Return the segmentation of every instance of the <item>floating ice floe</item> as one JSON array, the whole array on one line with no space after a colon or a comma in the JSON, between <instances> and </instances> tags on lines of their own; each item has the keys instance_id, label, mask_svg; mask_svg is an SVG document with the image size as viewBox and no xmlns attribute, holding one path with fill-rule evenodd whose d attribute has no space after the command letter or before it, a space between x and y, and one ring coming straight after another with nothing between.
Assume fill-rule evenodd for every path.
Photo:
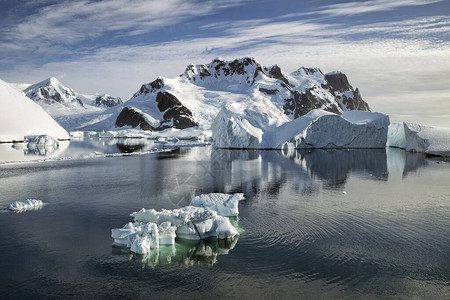
<instances>
[{"instance_id":1,"label":"floating ice floe","mask_svg":"<svg viewBox=\"0 0 450 300\"><path fill-rule=\"evenodd\" d=\"M69 132L70 137L73 138L83 138L84 136L84 132L80 131L73 131Z\"/></svg>"},{"instance_id":2,"label":"floating ice floe","mask_svg":"<svg viewBox=\"0 0 450 300\"><path fill-rule=\"evenodd\" d=\"M191 205L178 209L157 211L153 209L148 209L142 208L140 211L132 213L130 216L134 217L134 223L129 223L122 228L116 229L112 229L112 237L115 245L128 247L133 252L140 254L146 254L153 248L159 248L159 245L174 245L176 237L189 240L201 240L212 237L220 239L230 239L240 234L237 230L231 223L229 219L221 214L234 216L238 216L238 209L237 205L239 201L244 199L243 194L236 194L232 195L224 194L207 194L194 198Z\"/></svg>"},{"instance_id":3,"label":"floating ice floe","mask_svg":"<svg viewBox=\"0 0 450 300\"><path fill-rule=\"evenodd\" d=\"M26 148L30 149L41 148L53 148L55 149L59 147L59 143L58 140L48 135L29 135L31 136L26 136L25 135L23 144Z\"/></svg>"},{"instance_id":4,"label":"floating ice floe","mask_svg":"<svg viewBox=\"0 0 450 300\"><path fill-rule=\"evenodd\" d=\"M450 156L450 128L434 127L404 122L402 123L394 123L389 126L387 146L401 148L410 151L421 152L433 155Z\"/></svg>"},{"instance_id":5,"label":"floating ice floe","mask_svg":"<svg viewBox=\"0 0 450 300\"><path fill-rule=\"evenodd\" d=\"M41 200L33 199L27 199L27 200L23 202L17 201L9 205L9 210L17 212L22 211L24 211L32 209L36 209L43 205L43 203Z\"/></svg>"},{"instance_id":6,"label":"floating ice floe","mask_svg":"<svg viewBox=\"0 0 450 300\"><path fill-rule=\"evenodd\" d=\"M345 111L340 115L317 109L311 111L305 115L281 125L270 118L267 114L248 109L237 103L233 103L224 106L216 118L212 126L212 136L216 147L226 148L281 149L326 148L386 148L388 127L390 122L388 115L363 111Z\"/></svg>"}]
</instances>

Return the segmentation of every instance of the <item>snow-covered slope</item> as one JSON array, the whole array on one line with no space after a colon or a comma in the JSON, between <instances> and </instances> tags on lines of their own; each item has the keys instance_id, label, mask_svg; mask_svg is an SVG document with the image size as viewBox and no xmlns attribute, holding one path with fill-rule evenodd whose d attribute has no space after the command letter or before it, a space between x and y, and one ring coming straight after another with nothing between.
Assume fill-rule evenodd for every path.
<instances>
[{"instance_id":1,"label":"snow-covered slope","mask_svg":"<svg viewBox=\"0 0 450 300\"><path fill-rule=\"evenodd\" d=\"M353 90L344 74L337 72L330 73L325 75L317 68L301 68L290 74L286 74L276 65L268 67L261 66L254 58L245 57L231 61L225 61L220 58L214 59L211 63L198 65L190 64L182 75L172 79L161 77L148 84L144 84L128 101L116 108L108 110L109 116L86 126L86 129L110 129L116 127L128 127L159 131L169 128L175 128L182 129L192 127L197 127L202 130L208 130L222 107L226 104L239 103L253 110L269 115L272 121L281 124L302 116L311 110L320 108L330 112L341 113L350 109L369 110L368 105L361 98L358 90ZM116 113L120 106L122 111Z\"/></svg>"},{"instance_id":2,"label":"snow-covered slope","mask_svg":"<svg viewBox=\"0 0 450 300\"><path fill-rule=\"evenodd\" d=\"M307 114L296 119L280 125L272 122L270 118L266 115L247 108L238 103L233 103L225 106L218 115L212 126L212 136L215 147L230 148L254 148L275 149L330 148L385 148L390 117L384 114L359 111L347 111L340 115L322 110L312 110Z\"/></svg>"},{"instance_id":3,"label":"snow-covered slope","mask_svg":"<svg viewBox=\"0 0 450 300\"><path fill-rule=\"evenodd\" d=\"M37 104L23 94L14 87L0 79L0 142L24 141L24 136L35 135L41 135L45 134L58 139L69 139L68 133L49 115Z\"/></svg>"},{"instance_id":4,"label":"snow-covered slope","mask_svg":"<svg viewBox=\"0 0 450 300\"><path fill-rule=\"evenodd\" d=\"M87 122L98 117L97 115L102 114L106 108L116 106L123 103L119 97L113 97L107 94L99 95L101 94L89 95L81 94L61 84L58 79L52 77L35 84L27 87L23 90L26 95L41 106L65 128L68 130L73 130Z\"/></svg>"},{"instance_id":5,"label":"snow-covered slope","mask_svg":"<svg viewBox=\"0 0 450 300\"><path fill-rule=\"evenodd\" d=\"M450 128L434 127L404 122L402 123L394 123L389 126L387 146L393 147L402 148L408 151L423 152L428 154L446 156L450 156Z\"/></svg>"}]
</instances>

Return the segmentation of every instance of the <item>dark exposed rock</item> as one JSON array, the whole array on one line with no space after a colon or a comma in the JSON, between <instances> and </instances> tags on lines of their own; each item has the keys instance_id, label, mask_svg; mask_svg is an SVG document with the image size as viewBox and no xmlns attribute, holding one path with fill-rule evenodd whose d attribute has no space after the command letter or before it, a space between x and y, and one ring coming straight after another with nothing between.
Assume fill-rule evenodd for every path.
<instances>
[{"instance_id":1,"label":"dark exposed rock","mask_svg":"<svg viewBox=\"0 0 450 300\"><path fill-rule=\"evenodd\" d=\"M282 81L288 86L290 86L290 84L288 80L284 77L279 66L275 65L269 70L268 69L269 76L272 78L278 79Z\"/></svg>"},{"instance_id":2,"label":"dark exposed rock","mask_svg":"<svg viewBox=\"0 0 450 300\"><path fill-rule=\"evenodd\" d=\"M370 111L369 105L363 100L361 96L358 88L355 89L353 98L347 98L344 94L342 102L348 109L352 110L355 110Z\"/></svg>"},{"instance_id":3,"label":"dark exposed rock","mask_svg":"<svg viewBox=\"0 0 450 300\"><path fill-rule=\"evenodd\" d=\"M181 102L173 95L167 92L158 92L156 98L157 106L160 111L164 113L162 121L160 127L156 130L162 130L171 127L179 129L183 129L193 127L198 125L193 121L193 116L191 111L187 107L183 106Z\"/></svg>"},{"instance_id":4,"label":"dark exposed rock","mask_svg":"<svg viewBox=\"0 0 450 300\"><path fill-rule=\"evenodd\" d=\"M138 111L131 107L124 107L118 116L116 120L115 125L117 127L130 126L134 128L138 127L143 130L154 130L154 129L145 119L142 113L143 112Z\"/></svg>"},{"instance_id":5,"label":"dark exposed rock","mask_svg":"<svg viewBox=\"0 0 450 300\"><path fill-rule=\"evenodd\" d=\"M84 107L84 103L83 102L80 98L76 98L76 100L78 103L79 104L83 107Z\"/></svg>"},{"instance_id":6,"label":"dark exposed rock","mask_svg":"<svg viewBox=\"0 0 450 300\"><path fill-rule=\"evenodd\" d=\"M158 78L152 82L151 83L142 85L139 91L132 96L135 97L136 97L142 94L146 94L154 92L163 88L164 87L164 83L162 79L160 78Z\"/></svg>"},{"instance_id":7,"label":"dark exposed rock","mask_svg":"<svg viewBox=\"0 0 450 300\"><path fill-rule=\"evenodd\" d=\"M210 77L212 76L208 69L205 65L201 65L200 76L201 80L202 79L205 77Z\"/></svg>"},{"instance_id":8,"label":"dark exposed rock","mask_svg":"<svg viewBox=\"0 0 450 300\"><path fill-rule=\"evenodd\" d=\"M340 72L336 72L329 74L325 75L325 77L331 89L330 89L336 96L341 97L342 103L347 109L351 110L355 110L370 111L369 105L363 100L358 89L354 90L348 81L346 75ZM353 97L348 97L344 95L339 96L340 92L345 92L348 91L353 91Z\"/></svg>"},{"instance_id":9,"label":"dark exposed rock","mask_svg":"<svg viewBox=\"0 0 450 300\"><path fill-rule=\"evenodd\" d=\"M96 97L95 103L98 107L99 106L103 105L109 107L113 107L123 103L123 102L120 97L118 97L116 98L109 95L100 95Z\"/></svg>"},{"instance_id":10,"label":"dark exposed rock","mask_svg":"<svg viewBox=\"0 0 450 300\"><path fill-rule=\"evenodd\" d=\"M272 95L277 93L278 92L280 91L277 89L273 89L259 88L259 92L260 91L267 94Z\"/></svg>"},{"instance_id":11,"label":"dark exposed rock","mask_svg":"<svg viewBox=\"0 0 450 300\"><path fill-rule=\"evenodd\" d=\"M294 90L293 98L285 99L285 104L283 108L286 115L293 115L294 119L306 114L310 111L314 109L322 108L327 111L339 114L338 108L334 106L327 106L327 104L318 99L312 94L311 89L309 89L302 93Z\"/></svg>"},{"instance_id":12,"label":"dark exposed rock","mask_svg":"<svg viewBox=\"0 0 450 300\"><path fill-rule=\"evenodd\" d=\"M338 72L334 73L325 75L325 77L327 81L329 86L335 91L342 91L353 90L353 89L349 83L347 78L345 74Z\"/></svg>"}]
</instances>

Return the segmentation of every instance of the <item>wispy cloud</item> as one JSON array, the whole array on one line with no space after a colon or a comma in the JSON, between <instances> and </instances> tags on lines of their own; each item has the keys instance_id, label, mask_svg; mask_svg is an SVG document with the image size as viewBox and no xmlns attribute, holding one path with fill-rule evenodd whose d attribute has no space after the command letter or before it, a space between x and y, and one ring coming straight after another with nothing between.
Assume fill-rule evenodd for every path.
<instances>
[{"instance_id":1,"label":"wispy cloud","mask_svg":"<svg viewBox=\"0 0 450 300\"><path fill-rule=\"evenodd\" d=\"M394 1L390 0L370 0L366 1L358 1L335 4L320 7L313 11L308 14L319 14L333 16L348 16L369 13L392 10L400 7L411 6L417 6L431 4L444 1L446 0L398 0Z\"/></svg>"},{"instance_id":2,"label":"wispy cloud","mask_svg":"<svg viewBox=\"0 0 450 300\"><path fill-rule=\"evenodd\" d=\"M189 19L215 13L225 8L236 6L248 2L248 0L226 0L218 2L213 0L197 1L171 0L160 1L156 0L136 0L132 1L112 0L97 1L81 0L79 1L66 1L54 3L39 9L32 15L24 19L20 23L0 28L0 49L4 47L13 47L27 51L38 49L42 51L59 52L53 47L59 45L61 47L100 37L107 33L116 33L123 36L137 35L157 30L163 27L181 23Z\"/></svg>"}]
</instances>

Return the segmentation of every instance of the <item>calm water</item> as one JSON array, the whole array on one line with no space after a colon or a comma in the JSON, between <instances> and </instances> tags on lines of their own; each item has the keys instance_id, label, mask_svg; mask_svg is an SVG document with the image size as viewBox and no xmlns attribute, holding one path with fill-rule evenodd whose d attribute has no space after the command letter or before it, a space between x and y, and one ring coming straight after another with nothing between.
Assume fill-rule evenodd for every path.
<instances>
[{"instance_id":1,"label":"calm water","mask_svg":"<svg viewBox=\"0 0 450 300\"><path fill-rule=\"evenodd\" d=\"M448 299L450 294L450 160L432 159L398 150L345 150L284 153L272 151L237 151L213 149L209 146L185 148L156 154L75 159L93 153L110 153L150 151L164 146L150 141L133 141L133 147L116 140L103 141L92 139L72 142L52 158L72 157L70 160L0 164L0 208L5 208L12 202L29 198L40 199L47 203L39 210L20 213L0 212L0 292L3 298L149 298L153 297L194 298L222 297L227 298L399 298ZM240 202L240 215L236 222L241 232L240 238L229 243L214 241L199 243L178 242L175 247L163 247L145 257L112 247L111 229L121 227L132 220L129 214L142 208L176 208L189 204L192 196L207 192L244 193L247 200ZM14 161L31 159L25 151L4 148L0 160ZM34 154L37 160L45 154Z\"/></svg>"}]
</instances>

